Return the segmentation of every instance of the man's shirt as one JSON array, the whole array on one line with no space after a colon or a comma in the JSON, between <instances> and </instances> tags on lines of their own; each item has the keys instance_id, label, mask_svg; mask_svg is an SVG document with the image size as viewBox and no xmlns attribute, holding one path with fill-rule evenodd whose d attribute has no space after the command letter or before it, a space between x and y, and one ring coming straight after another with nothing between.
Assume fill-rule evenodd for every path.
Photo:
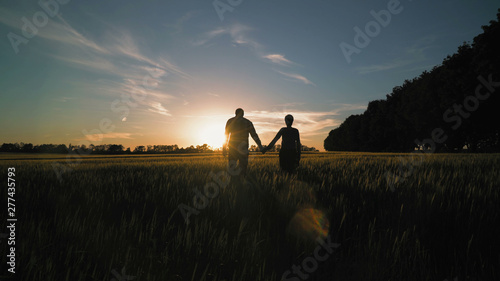
<instances>
[{"instance_id":1,"label":"man's shirt","mask_svg":"<svg viewBox=\"0 0 500 281\"><path fill-rule=\"evenodd\" d=\"M226 135L230 134L230 138L229 142L233 144L244 142L248 143L248 135L250 134L255 141L259 144L260 142L259 138L251 121L243 117L233 117L227 121L225 129Z\"/></svg>"}]
</instances>

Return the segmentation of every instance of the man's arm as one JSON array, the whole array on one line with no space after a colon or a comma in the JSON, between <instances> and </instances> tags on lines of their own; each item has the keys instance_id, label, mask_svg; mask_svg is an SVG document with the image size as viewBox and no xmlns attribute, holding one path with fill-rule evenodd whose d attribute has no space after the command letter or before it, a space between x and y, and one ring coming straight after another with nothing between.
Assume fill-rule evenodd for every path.
<instances>
[{"instance_id":1,"label":"man's arm","mask_svg":"<svg viewBox=\"0 0 500 281\"><path fill-rule=\"evenodd\" d=\"M297 136L296 134L297 140L296 138L297 150L297 161L300 161L301 153L301 148L300 135L298 129L297 131Z\"/></svg>"},{"instance_id":2,"label":"man's arm","mask_svg":"<svg viewBox=\"0 0 500 281\"><path fill-rule=\"evenodd\" d=\"M230 135L229 124L230 126L230 121L228 120L225 127L225 141L223 145L223 156L226 156L227 153L227 149Z\"/></svg>"},{"instance_id":3,"label":"man's arm","mask_svg":"<svg viewBox=\"0 0 500 281\"><path fill-rule=\"evenodd\" d=\"M252 122L249 122L249 132L251 136L254 140L258 146L261 151L263 148L260 140L256 132Z\"/></svg>"}]
</instances>

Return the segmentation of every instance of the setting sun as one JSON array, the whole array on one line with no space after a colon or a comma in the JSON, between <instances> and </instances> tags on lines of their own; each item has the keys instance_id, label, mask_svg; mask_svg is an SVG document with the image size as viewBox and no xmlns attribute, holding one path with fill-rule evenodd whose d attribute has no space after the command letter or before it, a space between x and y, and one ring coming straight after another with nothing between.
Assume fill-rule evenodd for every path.
<instances>
[{"instance_id":1,"label":"setting sun","mask_svg":"<svg viewBox=\"0 0 500 281\"><path fill-rule=\"evenodd\" d=\"M201 128L198 130L198 134L197 139L199 144L207 144L213 148L221 148L225 140L224 127L225 123L216 123L208 122L203 124Z\"/></svg>"}]
</instances>

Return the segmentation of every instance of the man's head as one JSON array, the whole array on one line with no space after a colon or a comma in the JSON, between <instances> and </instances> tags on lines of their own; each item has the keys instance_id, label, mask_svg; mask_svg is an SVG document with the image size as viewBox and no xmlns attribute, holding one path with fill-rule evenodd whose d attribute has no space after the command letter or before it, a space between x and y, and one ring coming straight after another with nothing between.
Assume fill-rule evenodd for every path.
<instances>
[{"instance_id":1,"label":"man's head","mask_svg":"<svg viewBox=\"0 0 500 281\"><path fill-rule=\"evenodd\" d=\"M236 108L235 115L238 117L243 117L244 115L244 110L240 108L238 108L237 110Z\"/></svg>"},{"instance_id":2,"label":"man's head","mask_svg":"<svg viewBox=\"0 0 500 281\"><path fill-rule=\"evenodd\" d=\"M292 115L289 114L285 116L285 122L288 127L292 126L294 119Z\"/></svg>"}]
</instances>

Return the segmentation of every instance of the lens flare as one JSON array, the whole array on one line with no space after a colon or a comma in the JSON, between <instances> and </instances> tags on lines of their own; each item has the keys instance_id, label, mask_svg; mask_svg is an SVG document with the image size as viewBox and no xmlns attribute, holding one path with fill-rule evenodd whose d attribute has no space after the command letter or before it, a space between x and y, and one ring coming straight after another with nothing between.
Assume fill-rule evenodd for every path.
<instances>
[{"instance_id":1,"label":"lens flare","mask_svg":"<svg viewBox=\"0 0 500 281\"><path fill-rule=\"evenodd\" d=\"M325 214L321 211L317 209L311 208L303 208L296 212L290 221L287 230L287 234L297 239L308 243L315 242L317 238L325 239L328 234L330 223Z\"/></svg>"}]
</instances>

